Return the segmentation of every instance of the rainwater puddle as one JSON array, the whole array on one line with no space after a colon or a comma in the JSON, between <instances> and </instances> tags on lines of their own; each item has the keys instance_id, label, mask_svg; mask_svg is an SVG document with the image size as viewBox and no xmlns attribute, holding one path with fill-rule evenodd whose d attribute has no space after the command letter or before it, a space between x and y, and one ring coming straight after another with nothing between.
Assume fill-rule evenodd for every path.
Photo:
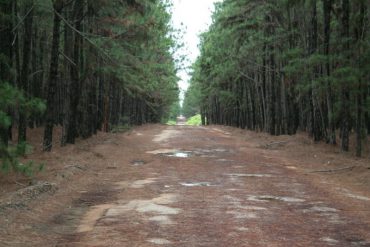
<instances>
[{"instance_id":1,"label":"rainwater puddle","mask_svg":"<svg viewBox=\"0 0 370 247\"><path fill-rule=\"evenodd\" d=\"M294 166L286 166L287 169L293 170L297 170L298 168Z\"/></svg>"},{"instance_id":2,"label":"rainwater puddle","mask_svg":"<svg viewBox=\"0 0 370 247\"><path fill-rule=\"evenodd\" d=\"M175 149L158 149L160 150L148 151L147 153L151 154L167 156L168 157L185 158L191 157L192 156L192 152L190 151L182 151Z\"/></svg>"},{"instance_id":3,"label":"rainwater puddle","mask_svg":"<svg viewBox=\"0 0 370 247\"><path fill-rule=\"evenodd\" d=\"M143 160L134 160L129 163L133 166L141 166L146 164L147 162Z\"/></svg>"},{"instance_id":4,"label":"rainwater puddle","mask_svg":"<svg viewBox=\"0 0 370 247\"><path fill-rule=\"evenodd\" d=\"M346 189L342 189L343 193L343 195L344 195L351 198L364 201L370 201L370 198L365 196L355 194L350 191Z\"/></svg>"},{"instance_id":5,"label":"rainwater puddle","mask_svg":"<svg viewBox=\"0 0 370 247\"><path fill-rule=\"evenodd\" d=\"M272 175L270 174L226 174L227 176L236 177L256 177L260 178L265 177L272 177Z\"/></svg>"},{"instance_id":6,"label":"rainwater puddle","mask_svg":"<svg viewBox=\"0 0 370 247\"><path fill-rule=\"evenodd\" d=\"M216 162L225 163L234 162L234 160L222 159L217 159Z\"/></svg>"},{"instance_id":7,"label":"rainwater puddle","mask_svg":"<svg viewBox=\"0 0 370 247\"><path fill-rule=\"evenodd\" d=\"M142 180L138 180L133 182L130 186L130 188L138 189L140 188L144 188L146 185L154 183L156 179L154 178L147 178L149 179Z\"/></svg>"},{"instance_id":8,"label":"rainwater puddle","mask_svg":"<svg viewBox=\"0 0 370 247\"><path fill-rule=\"evenodd\" d=\"M144 188L145 186L153 183L156 182L156 178L149 178L147 179L134 181L130 183L131 182L125 181L117 182L115 183L116 187L116 189L124 189L129 187L130 188L137 189Z\"/></svg>"},{"instance_id":9,"label":"rainwater puddle","mask_svg":"<svg viewBox=\"0 0 370 247\"><path fill-rule=\"evenodd\" d=\"M308 212L306 211L311 212L318 212L331 213L329 212L333 213L338 211L337 209L323 206L314 206L309 209L304 211Z\"/></svg>"},{"instance_id":10,"label":"rainwater puddle","mask_svg":"<svg viewBox=\"0 0 370 247\"><path fill-rule=\"evenodd\" d=\"M196 149L191 151L187 151L175 149L160 149L152 151L147 151L146 153L165 156L169 157L182 158L188 158L192 156L196 156L206 158L216 158L218 154L222 153L226 153L230 152L229 150L220 148L210 149L201 149ZM222 159L218 162L231 162L231 161L224 159Z\"/></svg>"},{"instance_id":11,"label":"rainwater puddle","mask_svg":"<svg viewBox=\"0 0 370 247\"><path fill-rule=\"evenodd\" d=\"M239 227L235 229L242 232L249 231L249 228L243 227Z\"/></svg>"},{"instance_id":12,"label":"rainwater puddle","mask_svg":"<svg viewBox=\"0 0 370 247\"><path fill-rule=\"evenodd\" d=\"M329 244L330 245L334 245L338 243L340 241L331 238L329 237L324 237L320 239L320 240Z\"/></svg>"},{"instance_id":13,"label":"rainwater puddle","mask_svg":"<svg viewBox=\"0 0 370 247\"><path fill-rule=\"evenodd\" d=\"M170 157L183 158L187 158L191 156L191 152L176 152L172 153L164 154L166 156Z\"/></svg>"},{"instance_id":14,"label":"rainwater puddle","mask_svg":"<svg viewBox=\"0 0 370 247\"><path fill-rule=\"evenodd\" d=\"M264 195L262 196L248 196L247 200L252 201L263 202L274 201L289 202L293 202L297 203L299 202L303 202L306 200L297 198L289 197L284 197L268 195Z\"/></svg>"},{"instance_id":15,"label":"rainwater puddle","mask_svg":"<svg viewBox=\"0 0 370 247\"><path fill-rule=\"evenodd\" d=\"M171 242L165 239L157 238L153 238L155 239L151 239L147 240L147 242L159 245L164 245L171 244Z\"/></svg>"},{"instance_id":16,"label":"rainwater puddle","mask_svg":"<svg viewBox=\"0 0 370 247\"><path fill-rule=\"evenodd\" d=\"M234 218L239 219L255 219L259 217L254 213L248 212L232 211L228 211L225 213L230 214L234 216Z\"/></svg>"},{"instance_id":17,"label":"rainwater puddle","mask_svg":"<svg viewBox=\"0 0 370 247\"><path fill-rule=\"evenodd\" d=\"M179 183L183 186L188 187L206 187L213 186L208 182L186 182L184 183Z\"/></svg>"},{"instance_id":18,"label":"rainwater puddle","mask_svg":"<svg viewBox=\"0 0 370 247\"><path fill-rule=\"evenodd\" d=\"M267 208L254 206L239 206L238 208L246 210L259 211L267 210Z\"/></svg>"},{"instance_id":19,"label":"rainwater puddle","mask_svg":"<svg viewBox=\"0 0 370 247\"><path fill-rule=\"evenodd\" d=\"M158 215L160 216L156 216L149 218L149 221L157 222L158 224L165 225L171 225L175 223L167 216L165 215Z\"/></svg>"}]
</instances>

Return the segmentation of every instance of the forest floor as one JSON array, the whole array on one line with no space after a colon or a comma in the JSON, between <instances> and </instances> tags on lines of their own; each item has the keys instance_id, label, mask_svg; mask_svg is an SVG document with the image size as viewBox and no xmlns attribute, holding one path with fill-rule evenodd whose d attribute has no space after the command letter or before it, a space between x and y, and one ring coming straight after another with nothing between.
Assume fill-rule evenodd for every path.
<instances>
[{"instance_id":1,"label":"forest floor","mask_svg":"<svg viewBox=\"0 0 370 247\"><path fill-rule=\"evenodd\" d=\"M34 130L28 139L35 145L34 153L27 158L46 163L45 171L39 174L31 181L18 176L0 175L0 246L187 246L232 247L245 246L344 246L370 246L370 158L356 159L350 154L344 154L325 144L314 144L304 135L272 137L265 134L218 126L199 127L179 126L146 125L122 134L100 133L94 137L63 148L57 147L50 154L39 151L41 130Z\"/></svg>"}]
</instances>

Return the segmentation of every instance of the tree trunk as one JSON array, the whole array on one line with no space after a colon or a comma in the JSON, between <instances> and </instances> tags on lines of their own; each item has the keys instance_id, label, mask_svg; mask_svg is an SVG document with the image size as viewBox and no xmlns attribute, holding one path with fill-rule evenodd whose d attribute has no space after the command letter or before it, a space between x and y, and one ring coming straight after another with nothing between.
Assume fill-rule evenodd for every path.
<instances>
[{"instance_id":1,"label":"tree trunk","mask_svg":"<svg viewBox=\"0 0 370 247\"><path fill-rule=\"evenodd\" d=\"M33 31L32 33L33 23L33 0L28 0L26 6L26 10L28 14L24 21L24 25L25 31L24 29L23 47L23 51L22 68L20 78L20 83L19 87L24 93L26 98L29 91L29 78L30 66L31 50ZM27 117L25 112L19 111L18 138L19 143L26 141Z\"/></svg>"},{"instance_id":2,"label":"tree trunk","mask_svg":"<svg viewBox=\"0 0 370 247\"><path fill-rule=\"evenodd\" d=\"M342 138L342 144L341 146L343 151L349 151L349 147L350 117L350 98L349 85L345 83L342 86L341 104L342 114L342 124L341 128ZM342 18L342 36L344 44L343 45L343 52L348 53L349 51L349 19L350 11L349 0L342 0L342 9L343 13ZM348 57L348 54L345 56ZM346 61L346 65L348 64Z\"/></svg>"},{"instance_id":3,"label":"tree trunk","mask_svg":"<svg viewBox=\"0 0 370 247\"><path fill-rule=\"evenodd\" d=\"M49 77L48 83L47 98L47 108L45 117L46 117L44 134L43 149L45 151L51 151L52 147L52 143L54 122L54 99L56 92L57 82L58 78L59 56L60 35L61 17L60 19L61 12L63 8L64 2L63 0L58 0L53 2L54 11L53 34L52 42L51 59Z\"/></svg>"},{"instance_id":4,"label":"tree trunk","mask_svg":"<svg viewBox=\"0 0 370 247\"><path fill-rule=\"evenodd\" d=\"M13 37L12 32L12 18L10 18L12 14L12 1L10 0L0 1L0 15L3 15L0 21L0 53L2 56L2 61L0 61L0 83L11 82L12 76L10 72L10 68L12 59L12 41ZM0 126L0 145L8 146L9 134L9 129L4 126Z\"/></svg>"},{"instance_id":5,"label":"tree trunk","mask_svg":"<svg viewBox=\"0 0 370 247\"><path fill-rule=\"evenodd\" d=\"M329 56L330 50L331 28L331 18L332 4L332 0L323 0L324 18L324 53L326 57L326 62L325 66L326 72L327 77L330 77L331 72L330 65L330 60ZM326 96L328 115L328 121L329 129L328 133L327 142L334 145L336 144L336 131L334 117L334 108L332 88L330 78L327 83L327 91Z\"/></svg>"},{"instance_id":6,"label":"tree trunk","mask_svg":"<svg viewBox=\"0 0 370 247\"><path fill-rule=\"evenodd\" d=\"M81 35L75 31L74 35L73 60L74 64L71 68L71 79L70 92L69 90L70 96L69 115L67 135L66 141L71 144L75 144L75 139L78 135L77 127L77 123L78 107L80 99L80 84L81 54ZM81 30L81 24L83 12L83 1L81 0L79 1L75 1L73 13L73 20L75 24L75 29L79 31Z\"/></svg>"},{"instance_id":7,"label":"tree trunk","mask_svg":"<svg viewBox=\"0 0 370 247\"><path fill-rule=\"evenodd\" d=\"M356 105L357 103L356 130L356 156L361 158L362 153L362 149L364 136L366 137L363 132L364 132L364 109L363 111L364 106L363 99L366 99L366 89L363 83L362 78L360 78L357 95L357 100ZM365 24L366 8L363 0L360 4L360 13L358 18L358 22L355 33L356 39L357 42L361 42L360 48L358 52L357 56L359 56L363 53L362 44L364 37L365 33ZM358 65L361 70L362 65L360 61Z\"/></svg>"}]
</instances>

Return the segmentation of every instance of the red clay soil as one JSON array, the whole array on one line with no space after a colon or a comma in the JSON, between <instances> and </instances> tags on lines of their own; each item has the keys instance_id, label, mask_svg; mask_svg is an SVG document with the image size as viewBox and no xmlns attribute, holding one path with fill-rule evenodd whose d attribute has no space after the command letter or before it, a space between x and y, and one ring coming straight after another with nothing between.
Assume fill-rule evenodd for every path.
<instances>
[{"instance_id":1,"label":"red clay soil","mask_svg":"<svg viewBox=\"0 0 370 247\"><path fill-rule=\"evenodd\" d=\"M39 152L37 133L31 134L31 142L36 145L35 152L27 158L47 164L45 171L35 177L33 181L9 175L0 177L0 246L211 246L267 246L271 247L278 246L370 246L370 158L356 159L350 154L337 153L336 149L324 144L313 144L305 135L273 137L263 134L216 126L202 127L147 125L123 134L108 134L100 133L95 137L64 148L56 147L52 153Z\"/></svg>"}]
</instances>

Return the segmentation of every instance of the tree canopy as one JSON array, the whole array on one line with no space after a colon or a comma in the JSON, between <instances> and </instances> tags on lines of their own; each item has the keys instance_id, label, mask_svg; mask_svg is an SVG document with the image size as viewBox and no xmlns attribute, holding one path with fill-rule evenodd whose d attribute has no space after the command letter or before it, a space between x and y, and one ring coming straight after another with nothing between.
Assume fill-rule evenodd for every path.
<instances>
[{"instance_id":1,"label":"tree canopy","mask_svg":"<svg viewBox=\"0 0 370 247\"><path fill-rule=\"evenodd\" d=\"M222 124L271 133L272 135L293 134L298 130L307 131L315 141L323 140L335 144L340 136L342 150L349 151L349 135L353 129L356 133L357 155L361 155L363 142L370 130L370 49L369 1L361 0L303 0L299 1L281 0L277 1L239 0L227 0L217 5L212 24L208 32L202 34L201 54L195 64L190 88L186 95L184 109L191 114L197 111L201 112L204 124Z\"/></svg>"},{"instance_id":2,"label":"tree canopy","mask_svg":"<svg viewBox=\"0 0 370 247\"><path fill-rule=\"evenodd\" d=\"M165 0L116 0L112 1L96 0L1 0L0 5L0 90L0 127L1 157L5 157L7 147L12 139L12 128L18 130L18 144L27 141L27 128L45 127L43 150L50 151L53 144L53 128L58 125L63 128L63 138L59 140L61 144L74 143L77 137L88 138L99 130L109 131L118 125L140 125L146 123L159 122L169 118L171 108L178 102L177 67L172 54L177 48L176 38L177 34L170 24L169 2Z\"/></svg>"}]
</instances>

